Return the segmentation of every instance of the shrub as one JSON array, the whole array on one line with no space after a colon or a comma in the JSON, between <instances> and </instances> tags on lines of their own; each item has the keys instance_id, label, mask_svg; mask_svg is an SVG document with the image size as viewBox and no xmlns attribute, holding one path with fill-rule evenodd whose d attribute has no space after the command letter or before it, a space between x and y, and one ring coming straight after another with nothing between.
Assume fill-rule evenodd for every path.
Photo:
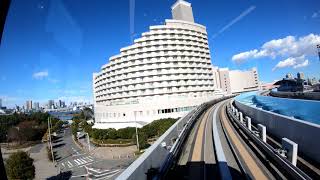
<instances>
[{"instance_id":1,"label":"shrub","mask_svg":"<svg viewBox=\"0 0 320 180\"><path fill-rule=\"evenodd\" d=\"M35 176L35 168L33 164L33 159L29 157L29 155L25 152L21 151L17 151L19 152L14 153L10 156L6 162L6 170L7 174L10 179L33 179Z\"/></svg>"}]
</instances>

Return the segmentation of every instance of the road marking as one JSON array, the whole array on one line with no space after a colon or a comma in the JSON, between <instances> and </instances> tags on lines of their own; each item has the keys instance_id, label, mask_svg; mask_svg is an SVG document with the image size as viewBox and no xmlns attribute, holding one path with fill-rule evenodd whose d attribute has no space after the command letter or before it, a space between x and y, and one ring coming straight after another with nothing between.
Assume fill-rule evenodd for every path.
<instances>
[{"instance_id":1,"label":"road marking","mask_svg":"<svg viewBox=\"0 0 320 180\"><path fill-rule=\"evenodd\" d=\"M94 179L97 180L108 179L114 176L120 172L121 172L120 169L119 171L114 173L114 174L103 177Z\"/></svg>"},{"instance_id":2,"label":"road marking","mask_svg":"<svg viewBox=\"0 0 320 180\"><path fill-rule=\"evenodd\" d=\"M78 164L76 165L81 165L82 163L75 159L74 161Z\"/></svg>"},{"instance_id":3,"label":"road marking","mask_svg":"<svg viewBox=\"0 0 320 180\"><path fill-rule=\"evenodd\" d=\"M88 164L84 164L80 166L79 167L79 168L83 167L87 167L85 166L90 165L94 163L86 163Z\"/></svg>"},{"instance_id":4,"label":"road marking","mask_svg":"<svg viewBox=\"0 0 320 180\"><path fill-rule=\"evenodd\" d=\"M92 162L94 160L88 157L84 157L84 159L86 159L90 162Z\"/></svg>"},{"instance_id":5,"label":"road marking","mask_svg":"<svg viewBox=\"0 0 320 180\"><path fill-rule=\"evenodd\" d=\"M111 170L105 169L107 170L98 169L90 168L86 167L87 170L92 171L98 173L102 173L110 171Z\"/></svg>"},{"instance_id":6,"label":"road marking","mask_svg":"<svg viewBox=\"0 0 320 180\"><path fill-rule=\"evenodd\" d=\"M84 177L85 177L89 174L83 174L81 175L71 176L71 178Z\"/></svg>"},{"instance_id":7,"label":"road marking","mask_svg":"<svg viewBox=\"0 0 320 180\"><path fill-rule=\"evenodd\" d=\"M84 164L88 162L81 158L77 159L83 163Z\"/></svg>"},{"instance_id":8,"label":"road marking","mask_svg":"<svg viewBox=\"0 0 320 180\"><path fill-rule=\"evenodd\" d=\"M79 164L84 164L86 162L84 162L80 159L76 159L81 163Z\"/></svg>"},{"instance_id":9,"label":"road marking","mask_svg":"<svg viewBox=\"0 0 320 180\"><path fill-rule=\"evenodd\" d=\"M92 175L95 177L99 178L103 177L106 178L104 176L108 175L112 175L110 174L114 175L122 169L116 169L118 170L114 170L106 173L98 174L97 175L91 174Z\"/></svg>"},{"instance_id":10,"label":"road marking","mask_svg":"<svg viewBox=\"0 0 320 180\"><path fill-rule=\"evenodd\" d=\"M86 153L82 153L84 154L73 154L72 156L74 157L84 155L86 155Z\"/></svg>"},{"instance_id":11,"label":"road marking","mask_svg":"<svg viewBox=\"0 0 320 180\"><path fill-rule=\"evenodd\" d=\"M69 160L68 162L68 166L69 168L73 167L73 165Z\"/></svg>"}]
</instances>

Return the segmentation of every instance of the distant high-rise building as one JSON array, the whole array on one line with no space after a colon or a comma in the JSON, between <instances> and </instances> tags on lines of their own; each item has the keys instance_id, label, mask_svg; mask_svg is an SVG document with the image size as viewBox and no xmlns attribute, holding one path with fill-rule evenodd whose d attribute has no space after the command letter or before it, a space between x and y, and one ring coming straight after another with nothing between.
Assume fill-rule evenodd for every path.
<instances>
[{"instance_id":1,"label":"distant high-rise building","mask_svg":"<svg viewBox=\"0 0 320 180\"><path fill-rule=\"evenodd\" d=\"M40 107L39 102L34 102L33 107L34 110L39 111L40 109Z\"/></svg>"},{"instance_id":2,"label":"distant high-rise building","mask_svg":"<svg viewBox=\"0 0 320 180\"><path fill-rule=\"evenodd\" d=\"M0 97L0 109L2 106L2 99Z\"/></svg>"},{"instance_id":3,"label":"distant high-rise building","mask_svg":"<svg viewBox=\"0 0 320 180\"><path fill-rule=\"evenodd\" d=\"M293 79L293 77L291 73L287 73L286 76L287 79Z\"/></svg>"},{"instance_id":4,"label":"distant high-rise building","mask_svg":"<svg viewBox=\"0 0 320 180\"><path fill-rule=\"evenodd\" d=\"M28 111L32 110L32 100L28 100L27 102L26 100L26 110Z\"/></svg>"},{"instance_id":5,"label":"distant high-rise building","mask_svg":"<svg viewBox=\"0 0 320 180\"><path fill-rule=\"evenodd\" d=\"M48 108L50 109L54 109L54 100L49 100L48 103Z\"/></svg>"},{"instance_id":6,"label":"distant high-rise building","mask_svg":"<svg viewBox=\"0 0 320 180\"><path fill-rule=\"evenodd\" d=\"M62 100L59 100L58 105L59 108L62 108L63 107L62 102Z\"/></svg>"},{"instance_id":7,"label":"distant high-rise building","mask_svg":"<svg viewBox=\"0 0 320 180\"><path fill-rule=\"evenodd\" d=\"M297 74L297 78L300 79L304 79L304 73L302 72L298 72Z\"/></svg>"}]
</instances>

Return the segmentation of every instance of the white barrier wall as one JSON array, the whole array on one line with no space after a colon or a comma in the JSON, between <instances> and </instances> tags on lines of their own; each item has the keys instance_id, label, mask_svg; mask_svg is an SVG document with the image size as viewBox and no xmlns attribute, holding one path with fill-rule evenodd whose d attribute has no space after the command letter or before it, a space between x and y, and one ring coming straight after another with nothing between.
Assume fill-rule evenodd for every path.
<instances>
[{"instance_id":1,"label":"white barrier wall","mask_svg":"<svg viewBox=\"0 0 320 180\"><path fill-rule=\"evenodd\" d=\"M236 100L235 99L235 104L237 108L247 116L251 117L253 123L266 125L268 133L273 135L280 139L286 137L291 140L295 142L299 145L299 152L308 157L320 163L320 144L318 140L320 137L320 125L315 124L292 118L264 110L253 107L243 104Z\"/></svg>"}]
</instances>

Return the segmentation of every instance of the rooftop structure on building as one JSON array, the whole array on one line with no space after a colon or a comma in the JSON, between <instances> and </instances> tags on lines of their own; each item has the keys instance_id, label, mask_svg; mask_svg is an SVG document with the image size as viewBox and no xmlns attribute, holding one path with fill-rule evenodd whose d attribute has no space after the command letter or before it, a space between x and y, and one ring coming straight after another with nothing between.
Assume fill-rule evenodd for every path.
<instances>
[{"instance_id":1,"label":"rooftop structure on building","mask_svg":"<svg viewBox=\"0 0 320 180\"><path fill-rule=\"evenodd\" d=\"M297 74L297 78L293 78L292 76L285 75L287 76L281 80L276 82L275 85L280 86L276 89L279 91L290 92L299 92L308 91L312 91L312 86L311 81L310 83L307 79L307 82L304 78L304 74L302 72L298 72Z\"/></svg>"}]
</instances>

